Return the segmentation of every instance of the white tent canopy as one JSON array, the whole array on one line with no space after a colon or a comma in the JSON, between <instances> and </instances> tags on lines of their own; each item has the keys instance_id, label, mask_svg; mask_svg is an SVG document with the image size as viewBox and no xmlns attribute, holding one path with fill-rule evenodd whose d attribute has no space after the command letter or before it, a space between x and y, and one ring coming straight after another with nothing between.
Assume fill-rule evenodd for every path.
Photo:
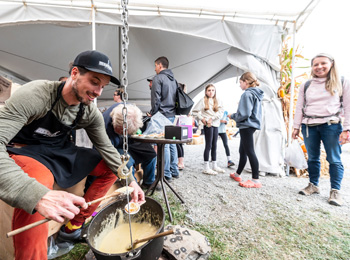
<instances>
[{"instance_id":1,"label":"white tent canopy","mask_svg":"<svg viewBox=\"0 0 350 260\"><path fill-rule=\"evenodd\" d=\"M154 75L154 60L160 56L167 56L170 61L170 66L179 82L185 83L192 98L208 82L216 82L248 70L253 71L263 83L262 87L265 92L264 107L265 114L274 116L274 120L264 119L264 127L257 138L256 147L263 140L269 144L264 144L264 151L260 160L261 170L278 174L283 164L283 145L285 141L284 127L280 103L277 99L276 92L279 86L277 76L279 70L278 57L281 44L282 35L295 25L298 29L319 1L295 0L291 2L286 0L206 1L165 0L161 1L143 0L136 0L129 3L129 36L130 42L128 56L128 90L130 100L137 103L143 111L149 110L150 95L146 79ZM55 80L68 74L68 65L77 54L94 46L98 50L107 54L111 59L115 74L121 78L120 65L121 60L120 49L121 6L119 1L109 0L94 1L80 0L45 1L37 0L10 1L0 0L0 74L20 83L35 79L46 79ZM109 85L98 100L99 106L112 101L114 88Z\"/></svg>"}]
</instances>

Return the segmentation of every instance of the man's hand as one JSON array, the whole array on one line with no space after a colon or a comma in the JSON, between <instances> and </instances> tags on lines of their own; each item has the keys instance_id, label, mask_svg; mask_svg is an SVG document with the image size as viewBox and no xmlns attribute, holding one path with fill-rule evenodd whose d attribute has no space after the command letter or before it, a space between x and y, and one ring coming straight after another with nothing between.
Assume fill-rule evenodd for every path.
<instances>
[{"instance_id":1,"label":"man's hand","mask_svg":"<svg viewBox=\"0 0 350 260\"><path fill-rule=\"evenodd\" d=\"M145 196L143 191L137 183L138 182L134 181L130 183L129 187L135 188L132 194L131 193L132 200L130 201L135 202L140 204L144 202L145 202Z\"/></svg>"},{"instance_id":2,"label":"man's hand","mask_svg":"<svg viewBox=\"0 0 350 260\"><path fill-rule=\"evenodd\" d=\"M64 222L65 218L72 219L80 212L79 206L82 208L86 209L88 206L84 198L75 195L64 191L51 190L43 196L37 204L35 208L36 211L46 218L51 219L60 223Z\"/></svg>"}]
</instances>

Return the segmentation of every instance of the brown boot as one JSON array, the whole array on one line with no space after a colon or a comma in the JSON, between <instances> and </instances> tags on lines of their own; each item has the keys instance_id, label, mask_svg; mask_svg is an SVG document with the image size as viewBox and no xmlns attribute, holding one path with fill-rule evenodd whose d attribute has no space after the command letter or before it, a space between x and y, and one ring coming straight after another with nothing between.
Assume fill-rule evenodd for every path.
<instances>
[{"instance_id":1,"label":"brown boot","mask_svg":"<svg viewBox=\"0 0 350 260\"><path fill-rule=\"evenodd\" d=\"M318 187L311 183L309 183L307 187L299 191L299 195L300 194L308 196L314 193L315 193L319 194L320 192L319 187Z\"/></svg>"},{"instance_id":2,"label":"brown boot","mask_svg":"<svg viewBox=\"0 0 350 260\"><path fill-rule=\"evenodd\" d=\"M339 190L333 189L330 192L330 196L328 200L328 203L332 205L338 206L342 206L343 205L343 201L341 196Z\"/></svg>"}]
</instances>

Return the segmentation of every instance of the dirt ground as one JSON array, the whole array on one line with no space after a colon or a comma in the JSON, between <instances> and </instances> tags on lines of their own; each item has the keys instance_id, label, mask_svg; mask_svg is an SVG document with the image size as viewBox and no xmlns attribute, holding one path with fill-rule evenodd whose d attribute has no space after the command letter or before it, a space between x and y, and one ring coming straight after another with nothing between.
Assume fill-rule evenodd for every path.
<instances>
[{"instance_id":1,"label":"dirt ground","mask_svg":"<svg viewBox=\"0 0 350 260\"><path fill-rule=\"evenodd\" d=\"M189 211L188 217L191 221L203 224L210 223L219 224L234 219L242 222L242 226L249 225L255 217L268 217L268 205L274 203L278 205L285 205L285 209L296 215L303 210L313 211L320 208L332 214L342 215L349 219L350 213L350 144L344 145L342 157L345 171L341 192L343 196L344 204L341 208L327 204L330 190L330 183L329 178L321 178L319 184L321 191L320 195L304 196L298 194L298 191L308 185L308 178L298 178L294 175L287 176L282 178L267 174L265 177L259 176L263 185L262 189L248 189L240 187L237 183L229 177L229 173L235 171L238 163L239 157L238 150L240 138L235 138L229 141L229 145L232 159L236 165L230 169L226 167L227 161L223 146L221 140L219 140L217 157L218 164L221 168L225 169L225 173L220 174L213 176L206 175L202 173L203 167L203 158L204 144L198 145L184 145L185 157L185 168L181 173L181 178L173 180L172 185L175 189L185 200L185 204ZM247 172L242 173L243 181L251 177L251 173Z\"/></svg>"},{"instance_id":2,"label":"dirt ground","mask_svg":"<svg viewBox=\"0 0 350 260\"><path fill-rule=\"evenodd\" d=\"M205 225L210 224L219 225L234 221L241 224L235 226L235 240L238 245L251 238L249 232L257 224L256 218L263 219L271 219L271 208L278 206L279 212L286 212L285 216L290 216L294 218L302 217L305 212L313 213L322 211L346 219L350 219L350 144L343 146L343 152L342 156L345 171L341 190L344 202L342 207L331 206L326 202L329 196L330 186L329 178L320 178L320 184L321 194L307 197L297 193L309 183L307 178L297 178L294 174L283 178L268 174L260 177L263 187L259 189L246 189L241 187L229 177L229 173L235 171L239 160L238 149L240 137L229 140L231 156L236 165L231 168L226 168L227 160L221 140L218 145L218 165L226 171L224 173L213 176L202 174L204 144L198 145L185 145L185 169L180 172L181 176L171 182L172 187L180 194L185 201L183 205L189 212L186 217L189 222ZM251 177L251 173L242 172L243 181ZM85 259L90 260L95 259L90 250ZM167 187L168 196L173 192ZM164 255L160 259L164 260L169 259ZM163 212L168 213L165 207Z\"/></svg>"}]
</instances>

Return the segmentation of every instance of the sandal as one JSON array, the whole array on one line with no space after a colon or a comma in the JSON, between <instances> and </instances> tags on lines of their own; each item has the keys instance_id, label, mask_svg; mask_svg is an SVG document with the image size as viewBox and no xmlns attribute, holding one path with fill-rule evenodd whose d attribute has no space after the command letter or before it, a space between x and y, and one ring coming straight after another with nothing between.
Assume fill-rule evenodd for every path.
<instances>
[{"instance_id":1,"label":"sandal","mask_svg":"<svg viewBox=\"0 0 350 260\"><path fill-rule=\"evenodd\" d=\"M204 174L212 175L216 175L219 174L215 171L211 169L208 169L203 171Z\"/></svg>"},{"instance_id":2,"label":"sandal","mask_svg":"<svg viewBox=\"0 0 350 260\"><path fill-rule=\"evenodd\" d=\"M259 182L257 183L252 181L252 180L248 180L244 182L241 182L238 184L242 187L249 188L261 188L262 186L263 185Z\"/></svg>"},{"instance_id":3,"label":"sandal","mask_svg":"<svg viewBox=\"0 0 350 260\"><path fill-rule=\"evenodd\" d=\"M230 173L230 178L234 179L235 181L240 182L242 181L242 178L240 177L241 176L236 173Z\"/></svg>"},{"instance_id":4,"label":"sandal","mask_svg":"<svg viewBox=\"0 0 350 260\"><path fill-rule=\"evenodd\" d=\"M180 171L184 169L184 166L178 166L178 168Z\"/></svg>"}]
</instances>

